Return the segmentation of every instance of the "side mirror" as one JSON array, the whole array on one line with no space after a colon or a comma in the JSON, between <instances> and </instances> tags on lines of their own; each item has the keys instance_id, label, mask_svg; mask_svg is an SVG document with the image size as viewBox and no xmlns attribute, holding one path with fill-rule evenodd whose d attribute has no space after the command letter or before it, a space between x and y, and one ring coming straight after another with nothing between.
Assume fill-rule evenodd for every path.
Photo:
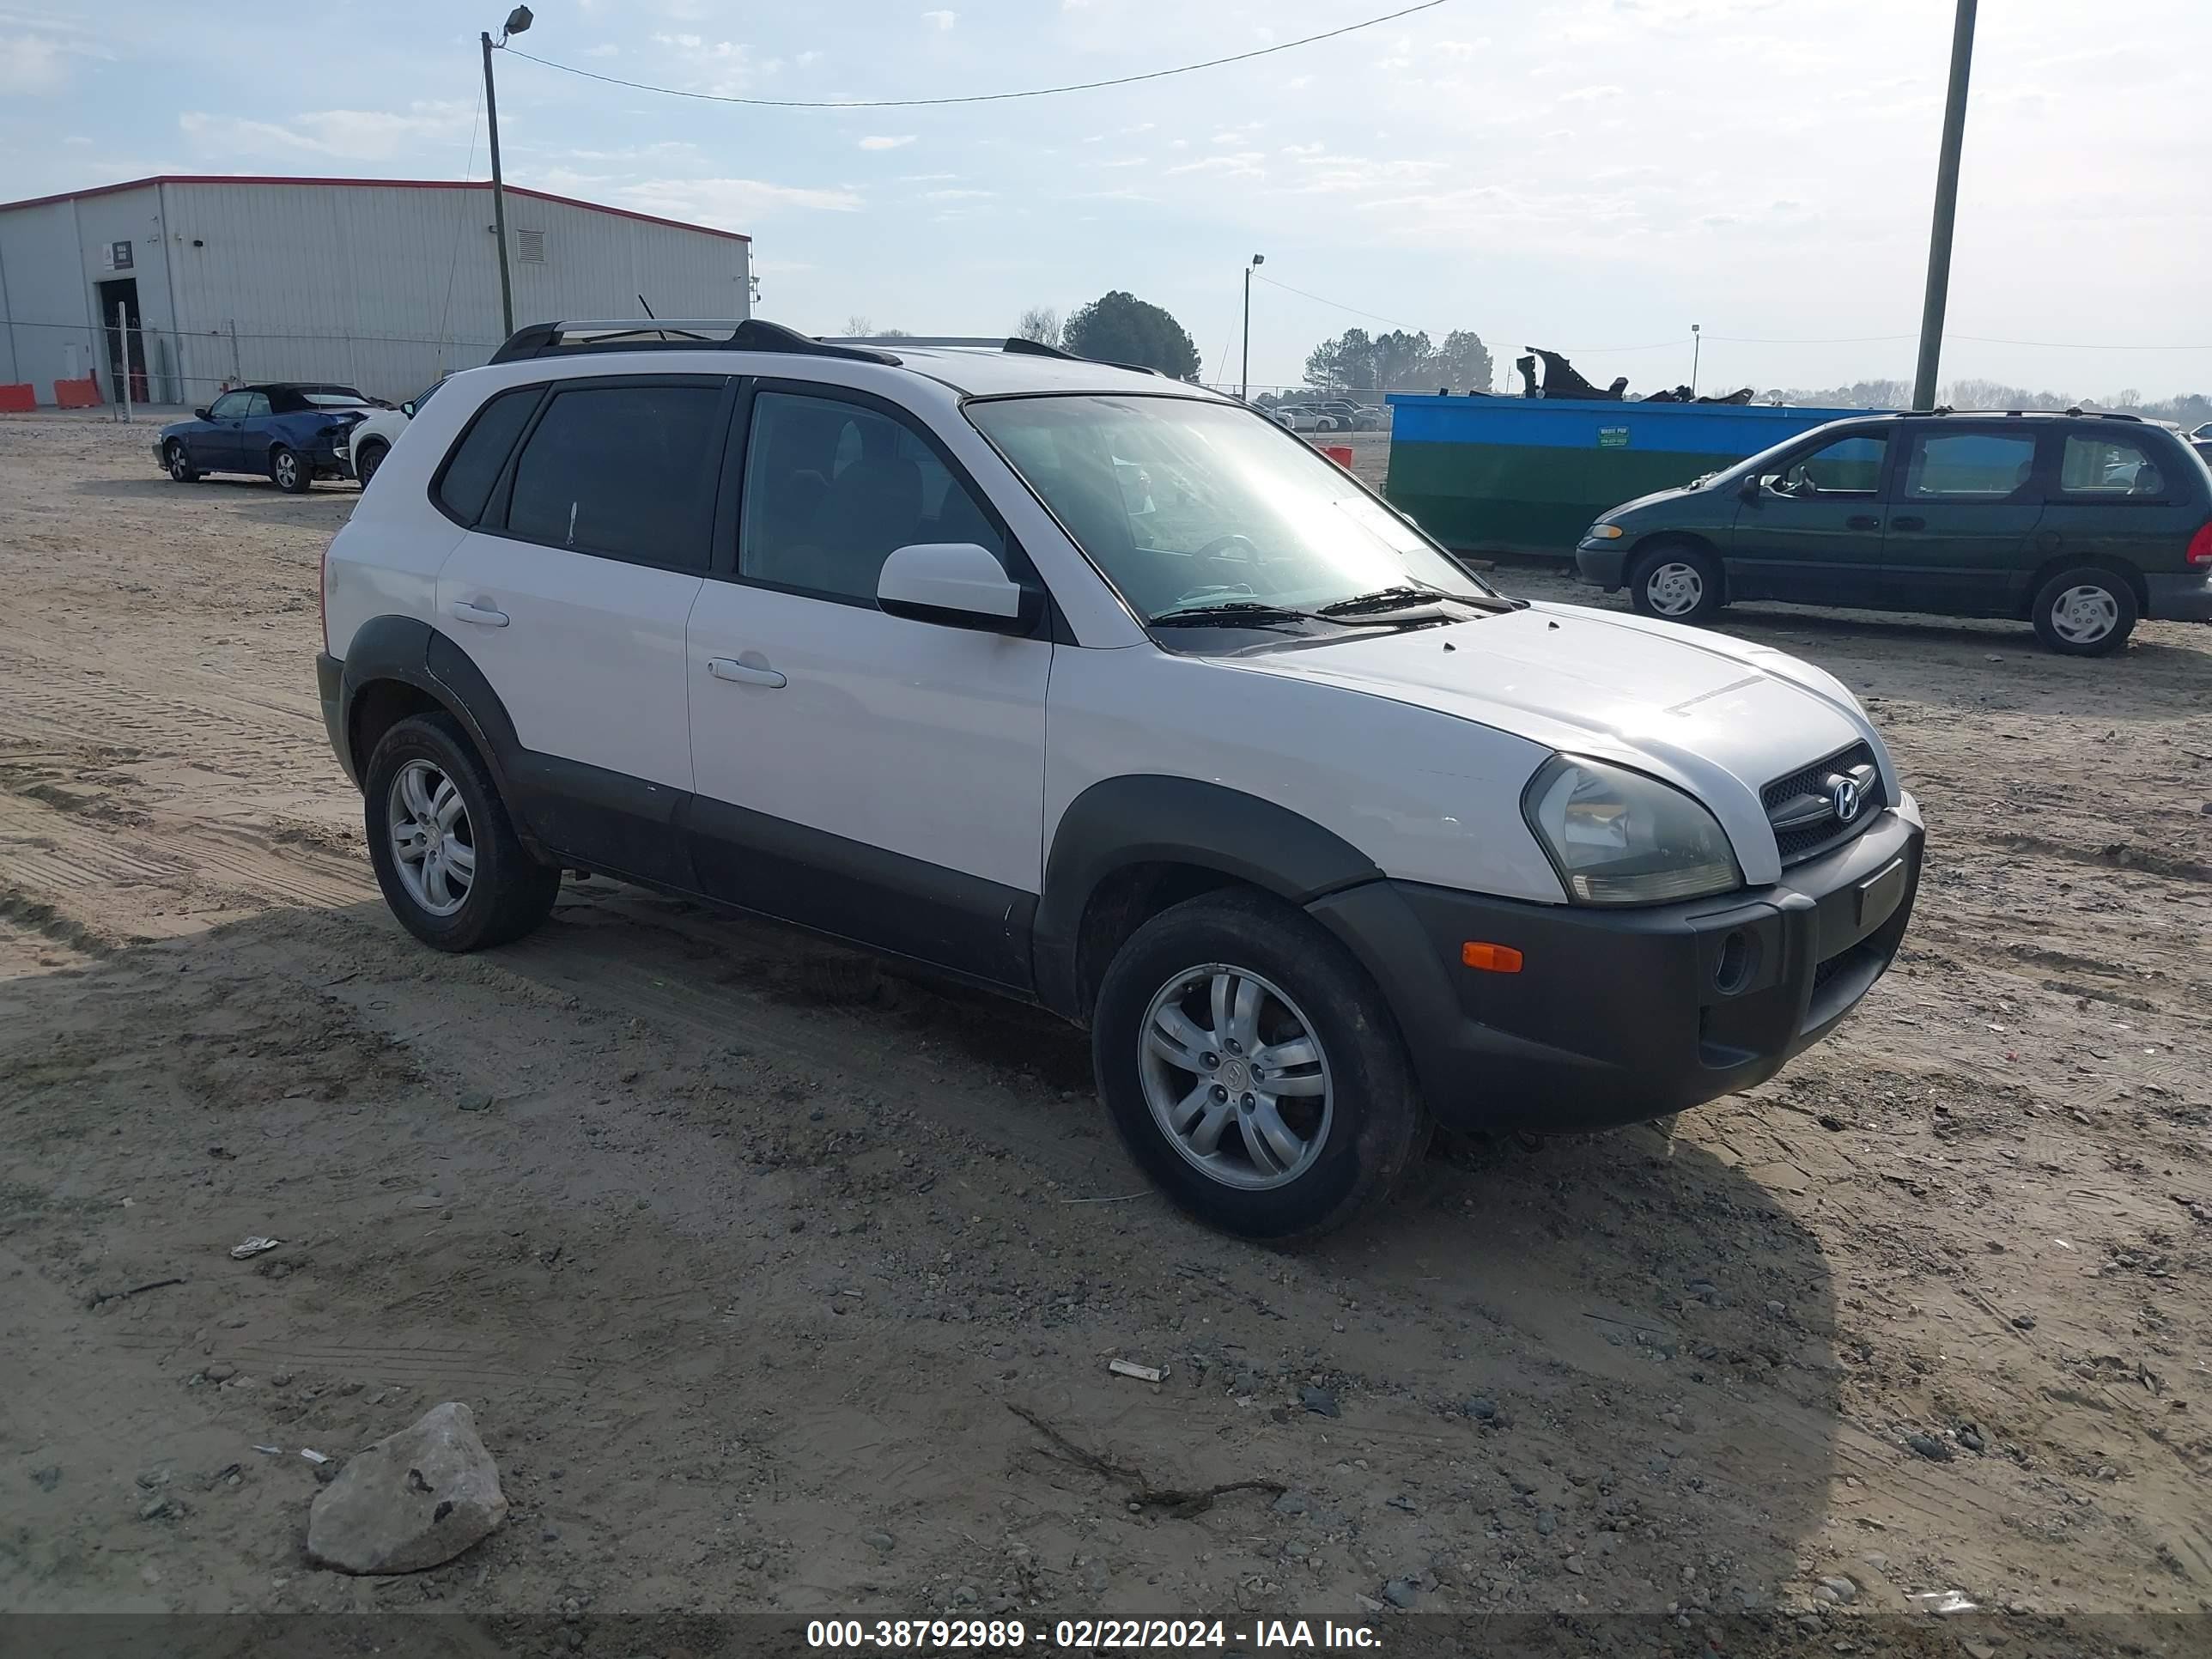
<instances>
[{"instance_id":1,"label":"side mirror","mask_svg":"<svg viewBox=\"0 0 2212 1659\"><path fill-rule=\"evenodd\" d=\"M1740 484L1740 493L1745 500L1753 500L1771 490L1777 481L1778 475L1767 475L1764 477L1747 477Z\"/></svg>"},{"instance_id":2,"label":"side mirror","mask_svg":"<svg viewBox=\"0 0 2212 1659\"><path fill-rule=\"evenodd\" d=\"M210 422L213 419L210 407L202 406L194 409L193 413L195 418L202 422Z\"/></svg>"},{"instance_id":3,"label":"side mirror","mask_svg":"<svg viewBox=\"0 0 2212 1659\"><path fill-rule=\"evenodd\" d=\"M415 415L416 407L415 402L411 400L404 402L398 406L401 412L411 420Z\"/></svg>"},{"instance_id":4,"label":"side mirror","mask_svg":"<svg viewBox=\"0 0 2212 1659\"><path fill-rule=\"evenodd\" d=\"M948 626L1009 634L1027 633L1042 609L1042 595L1009 579L997 557L980 544L970 543L915 544L896 549L887 556L878 575L878 600L885 614Z\"/></svg>"}]
</instances>

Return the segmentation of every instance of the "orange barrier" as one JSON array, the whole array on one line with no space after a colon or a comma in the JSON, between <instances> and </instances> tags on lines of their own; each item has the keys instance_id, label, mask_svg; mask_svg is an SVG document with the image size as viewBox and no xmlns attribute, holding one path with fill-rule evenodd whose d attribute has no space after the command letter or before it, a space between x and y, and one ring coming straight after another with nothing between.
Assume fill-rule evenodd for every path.
<instances>
[{"instance_id":1,"label":"orange barrier","mask_svg":"<svg viewBox=\"0 0 2212 1659\"><path fill-rule=\"evenodd\" d=\"M35 407L34 386L29 383L0 384L0 412L32 412Z\"/></svg>"},{"instance_id":2,"label":"orange barrier","mask_svg":"<svg viewBox=\"0 0 2212 1659\"><path fill-rule=\"evenodd\" d=\"M104 401L95 377L88 375L81 380L58 380L54 382L55 403L60 408L88 408L100 406Z\"/></svg>"},{"instance_id":3,"label":"orange barrier","mask_svg":"<svg viewBox=\"0 0 2212 1659\"><path fill-rule=\"evenodd\" d=\"M1354 453L1349 446L1320 446L1322 453L1340 466L1349 470L1353 466Z\"/></svg>"}]
</instances>

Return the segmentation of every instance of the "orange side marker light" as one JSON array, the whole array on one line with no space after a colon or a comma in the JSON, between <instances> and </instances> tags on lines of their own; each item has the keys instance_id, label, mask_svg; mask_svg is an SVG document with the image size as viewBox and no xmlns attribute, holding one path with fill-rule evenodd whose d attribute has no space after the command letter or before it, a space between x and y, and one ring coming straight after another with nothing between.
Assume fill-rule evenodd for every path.
<instances>
[{"instance_id":1,"label":"orange side marker light","mask_svg":"<svg viewBox=\"0 0 2212 1659\"><path fill-rule=\"evenodd\" d=\"M1522 969L1523 953L1516 948L1492 943L1468 941L1462 945L1462 963L1471 969L1507 974L1517 974Z\"/></svg>"}]
</instances>

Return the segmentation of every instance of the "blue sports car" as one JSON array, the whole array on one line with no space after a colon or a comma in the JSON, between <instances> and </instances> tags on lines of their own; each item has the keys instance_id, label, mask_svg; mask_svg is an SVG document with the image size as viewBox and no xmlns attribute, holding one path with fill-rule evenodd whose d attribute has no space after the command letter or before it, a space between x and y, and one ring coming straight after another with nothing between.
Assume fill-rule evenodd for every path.
<instances>
[{"instance_id":1,"label":"blue sports car","mask_svg":"<svg viewBox=\"0 0 2212 1659\"><path fill-rule=\"evenodd\" d=\"M339 478L346 475L337 451L338 438L354 424L383 405L348 386L325 384L280 383L246 386L222 393L211 406L196 409L194 419L162 427L152 447L157 461L178 483L195 483L208 472L242 472L267 477L286 493L306 493L316 478Z\"/></svg>"}]
</instances>

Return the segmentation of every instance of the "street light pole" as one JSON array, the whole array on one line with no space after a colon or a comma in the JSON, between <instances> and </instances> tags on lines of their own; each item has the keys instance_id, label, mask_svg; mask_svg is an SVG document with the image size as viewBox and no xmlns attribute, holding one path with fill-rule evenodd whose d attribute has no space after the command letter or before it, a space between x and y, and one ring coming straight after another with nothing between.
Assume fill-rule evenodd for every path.
<instances>
[{"instance_id":1,"label":"street light pole","mask_svg":"<svg viewBox=\"0 0 2212 1659\"><path fill-rule=\"evenodd\" d=\"M1693 400L1696 395L1701 351L1701 325L1694 322L1692 325L1693 338L1693 365L1691 393Z\"/></svg>"},{"instance_id":2,"label":"street light pole","mask_svg":"<svg viewBox=\"0 0 2212 1659\"><path fill-rule=\"evenodd\" d=\"M533 16L526 6L517 6L507 18L498 43L487 32L480 32L489 137L504 336L511 336L514 330L511 278L492 58L495 46L503 46L509 36L529 29Z\"/></svg>"},{"instance_id":3,"label":"street light pole","mask_svg":"<svg viewBox=\"0 0 2212 1659\"><path fill-rule=\"evenodd\" d=\"M1244 270L1243 302L1243 350L1242 368L1240 373L1240 401L1249 401L1250 289L1254 270L1264 263L1264 255L1255 253Z\"/></svg>"},{"instance_id":4,"label":"street light pole","mask_svg":"<svg viewBox=\"0 0 2212 1659\"><path fill-rule=\"evenodd\" d=\"M1934 407L1947 304L1964 125L1978 0L1957 0L1948 94L1942 131L1912 408L1923 410Z\"/></svg>"}]
</instances>

